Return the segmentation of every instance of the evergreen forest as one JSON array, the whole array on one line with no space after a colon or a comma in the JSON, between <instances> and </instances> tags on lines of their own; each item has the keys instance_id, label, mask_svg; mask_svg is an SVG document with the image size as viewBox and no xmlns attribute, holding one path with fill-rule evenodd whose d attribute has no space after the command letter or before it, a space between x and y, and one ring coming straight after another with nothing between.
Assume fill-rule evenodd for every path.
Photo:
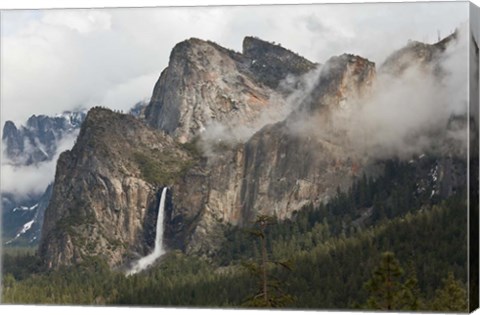
<instances>
[{"instance_id":1,"label":"evergreen forest","mask_svg":"<svg viewBox=\"0 0 480 315\"><path fill-rule=\"evenodd\" d=\"M359 176L352 187L346 191L338 190L335 198L317 206L307 205L285 221L272 217L260 217L248 227L225 226L224 243L220 251L208 257L189 256L178 250L171 250L150 269L128 277L122 270L113 270L99 258L88 259L77 265L53 270L45 270L33 249L7 248L3 251L2 303L15 304L145 305L238 308L280 307L291 309L336 309L466 311L468 307L467 292L467 192L459 189L446 198L432 197L430 191L419 190L416 167L410 163L398 160L388 160L383 175L377 177Z\"/></svg>"}]
</instances>

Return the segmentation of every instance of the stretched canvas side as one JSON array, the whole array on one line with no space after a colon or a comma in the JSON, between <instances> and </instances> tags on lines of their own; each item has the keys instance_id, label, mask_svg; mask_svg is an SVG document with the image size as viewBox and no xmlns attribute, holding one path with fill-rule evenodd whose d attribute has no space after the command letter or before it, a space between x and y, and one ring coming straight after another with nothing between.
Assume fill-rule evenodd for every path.
<instances>
[{"instance_id":1,"label":"stretched canvas side","mask_svg":"<svg viewBox=\"0 0 480 315\"><path fill-rule=\"evenodd\" d=\"M465 1L447 4L438 2L377 4L164 8L66 10L2 11L1 92L3 126L1 184L2 304L41 304L248 308L465 312L478 308L478 201L479 9ZM143 87L132 93L119 77ZM40 181L32 186L33 180L44 173Z\"/></svg>"},{"instance_id":2,"label":"stretched canvas side","mask_svg":"<svg viewBox=\"0 0 480 315\"><path fill-rule=\"evenodd\" d=\"M478 308L479 304L479 207L479 179L479 139L478 135L479 107L479 53L480 17L480 12L477 6L472 3L470 5L470 45L469 62L470 78L469 82L470 100L469 108L470 116L470 143L469 152L470 168L469 179L470 189L469 212L469 304L469 311L471 312Z\"/></svg>"}]
</instances>

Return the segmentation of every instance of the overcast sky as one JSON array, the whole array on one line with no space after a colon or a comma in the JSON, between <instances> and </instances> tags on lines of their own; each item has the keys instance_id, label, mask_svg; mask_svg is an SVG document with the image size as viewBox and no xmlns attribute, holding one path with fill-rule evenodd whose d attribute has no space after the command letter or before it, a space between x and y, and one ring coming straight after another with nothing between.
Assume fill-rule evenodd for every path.
<instances>
[{"instance_id":1,"label":"overcast sky","mask_svg":"<svg viewBox=\"0 0 480 315\"><path fill-rule=\"evenodd\" d=\"M447 35L468 18L467 2L444 2L442 3L352 4L234 7L104 9L83 9L12 11L2 12L1 27L1 84L2 126L6 119L22 122L32 114L54 114L65 110L96 105L126 110L140 100L150 97L153 87L161 72L167 65L170 51L176 43L191 37L213 40L223 46L240 51L243 37L253 35L269 41L275 41L313 61L323 62L332 56L347 52L361 55L379 64L393 51L404 46L409 39L430 42L436 41L439 31L442 37Z\"/></svg>"}]
</instances>

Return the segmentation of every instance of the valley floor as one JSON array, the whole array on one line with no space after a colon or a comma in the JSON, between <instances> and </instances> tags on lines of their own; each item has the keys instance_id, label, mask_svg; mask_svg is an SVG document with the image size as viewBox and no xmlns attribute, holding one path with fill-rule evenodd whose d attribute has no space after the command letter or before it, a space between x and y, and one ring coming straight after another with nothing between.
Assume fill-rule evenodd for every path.
<instances>
[{"instance_id":1,"label":"valley floor","mask_svg":"<svg viewBox=\"0 0 480 315\"><path fill-rule=\"evenodd\" d=\"M462 197L455 196L440 204L416 211L362 230L336 236L329 231L328 222L302 225L301 221L281 222L267 235L271 260L289 260L291 267L290 271L280 267L270 267L268 272L272 287L272 298L291 297L284 306L288 308L337 309L373 308L368 301L377 294L366 285L381 265L381 254L386 251L393 252L403 271L395 281L406 292L414 293L415 299L399 295L395 307L399 309L447 310L465 311L467 303L466 288L466 212ZM48 272L42 272L36 256L28 253L15 256L6 252L3 258L4 269L2 303L15 304L71 304L191 306L234 308L251 306L253 297L258 291L258 276L244 268L248 262L256 264L258 254L249 257L250 251L246 250L236 256L228 266L220 266L228 253L209 261L196 257L190 257L176 251L168 253L160 263L145 272L129 277L120 272L111 270L100 260L93 259L76 266ZM282 229L307 229L302 233L276 234ZM243 233L255 252L257 244L255 239ZM312 209L309 214L312 218L319 209ZM444 301L443 296L449 296L450 301ZM237 239L237 245L244 241Z\"/></svg>"}]
</instances>

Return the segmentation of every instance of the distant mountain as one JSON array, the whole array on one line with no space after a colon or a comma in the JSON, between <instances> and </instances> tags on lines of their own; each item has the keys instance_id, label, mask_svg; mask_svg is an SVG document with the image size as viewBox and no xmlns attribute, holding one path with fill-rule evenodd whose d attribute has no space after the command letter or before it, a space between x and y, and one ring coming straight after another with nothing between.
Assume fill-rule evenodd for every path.
<instances>
[{"instance_id":1,"label":"distant mountain","mask_svg":"<svg viewBox=\"0 0 480 315\"><path fill-rule=\"evenodd\" d=\"M52 192L52 183L47 188L44 194L37 198L33 197L26 203L22 202L22 204L34 204L30 206L18 206L19 202L14 204L14 208L9 211L7 209L11 208L11 205L4 208L3 215L2 229L3 233L4 244L8 246L36 246L40 240L45 211L49 203Z\"/></svg>"},{"instance_id":2,"label":"distant mountain","mask_svg":"<svg viewBox=\"0 0 480 315\"><path fill-rule=\"evenodd\" d=\"M63 148L67 138L71 139L77 136L80 127L86 115L86 111L75 112L67 111L52 117L44 115L32 115L27 121L25 125L17 127L12 121L6 121L3 128L2 141L3 152L2 165L8 165L13 168L19 170L25 167L35 167L40 169L50 162L59 154L58 150ZM31 193L26 196L15 195L15 193L2 190L2 240L8 245L35 245L39 242L45 208L47 207L51 192L51 185L49 185L44 193L40 194ZM22 185L21 181L17 185Z\"/></svg>"},{"instance_id":3,"label":"distant mountain","mask_svg":"<svg viewBox=\"0 0 480 315\"><path fill-rule=\"evenodd\" d=\"M9 163L16 165L31 165L51 160L56 155L59 142L67 136L75 134L79 129L86 115L85 111L72 112L68 111L53 117L42 115L33 115L29 118L24 126L17 127L12 121L6 121L3 129L2 140L4 144L5 151L4 153Z\"/></svg>"},{"instance_id":4,"label":"distant mountain","mask_svg":"<svg viewBox=\"0 0 480 315\"><path fill-rule=\"evenodd\" d=\"M137 118L144 119L145 117L145 110L148 105L149 101L147 100L143 100L138 102L127 112Z\"/></svg>"}]
</instances>

